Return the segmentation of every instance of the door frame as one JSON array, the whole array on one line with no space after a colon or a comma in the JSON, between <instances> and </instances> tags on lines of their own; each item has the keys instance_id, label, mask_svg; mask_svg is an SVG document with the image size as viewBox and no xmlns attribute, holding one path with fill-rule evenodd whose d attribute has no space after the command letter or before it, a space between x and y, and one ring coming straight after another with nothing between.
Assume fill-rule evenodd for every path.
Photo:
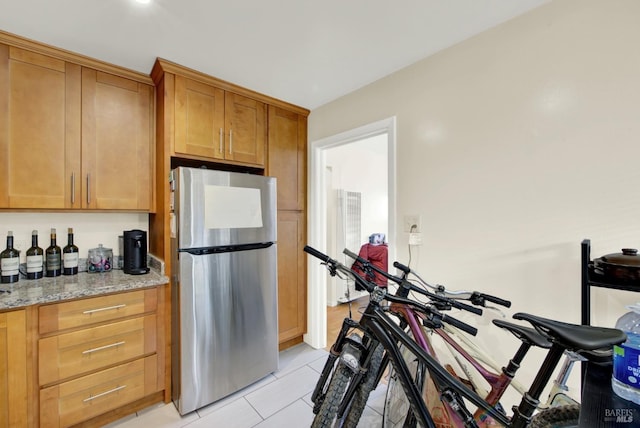
<instances>
[{"instance_id":1,"label":"door frame","mask_svg":"<svg viewBox=\"0 0 640 428\"><path fill-rule=\"evenodd\" d=\"M386 134L388 139L387 149L388 187L388 218L389 230L387 234L389 245L389 256L391 260L395 259L396 197L396 117L391 117L312 142L309 146L308 157L309 172L308 179L308 234L307 241L309 245L323 252L327 245L327 205L325 175L326 159L325 150L377 135ZM307 261L307 332L304 336L304 342L315 348L324 348L327 342L326 331L327 319L326 315L327 297L327 271L314 256L308 256Z\"/></svg>"}]
</instances>

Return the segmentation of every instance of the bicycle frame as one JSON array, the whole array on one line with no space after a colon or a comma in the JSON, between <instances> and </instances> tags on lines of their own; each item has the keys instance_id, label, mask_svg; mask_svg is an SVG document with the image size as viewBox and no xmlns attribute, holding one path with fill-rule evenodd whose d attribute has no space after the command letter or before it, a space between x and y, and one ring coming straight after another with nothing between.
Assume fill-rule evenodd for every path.
<instances>
[{"instance_id":1,"label":"bicycle frame","mask_svg":"<svg viewBox=\"0 0 640 428\"><path fill-rule=\"evenodd\" d=\"M538 403L538 399L566 349L560 342L553 342L530 387L510 418L447 371L436 358L430 343L424 335L419 321L431 323L428 327L441 327L443 322L448 322L458 328L469 331L476 330L464 323L442 314L433 308L406 298L406 291L411 287L404 287L403 280L397 295L386 294L385 290L368 282L352 272L347 267L312 248L305 246L305 250L324 262L333 276L338 271L350 274L370 292L371 298L359 322L352 324L364 332L362 344L354 343L362 352L360 356L360 364L364 364L356 374L352 384L348 388L356 388L363 373L367 371L370 352L379 344L385 349L385 358L392 363L409 402L415 418L425 427L435 427L435 423L401 352L400 346L404 346L426 369L429 375L429 380L440 394L440 400L447 404L461 422L468 426L478 426L473 416L466 406L466 400L478 409L475 413L484 412L499 424L515 428L525 427L529 423ZM415 339L410 336L388 315L379 303L385 299L394 304L399 304L403 314L401 318L407 323L414 334ZM328 376L324 371L332 366L345 339L349 324L345 321L343 328L326 364L316 389L321 388ZM524 342L510 363L506 370L508 375L514 372L531 344ZM614 336L600 339L606 344L605 340L624 340L624 335L619 331ZM346 394L341 405L348 406L351 395ZM507 386L499 386L498 391ZM522 313L520 317L529 316Z\"/></svg>"},{"instance_id":2,"label":"bicycle frame","mask_svg":"<svg viewBox=\"0 0 640 428\"><path fill-rule=\"evenodd\" d=\"M491 387L491 391L484 399L488 405L494 406L497 404L508 387L512 378L504 373L498 375L488 370L478 362L464 349L442 328L437 328L430 330L443 339L445 343L452 347L469 362L484 379L488 382ZM407 323L412 332L415 343L416 343L437 361L438 361L437 355L434 348L426 334L424 329L419 325L420 315L405 305L392 303L390 309L392 313L400 314ZM461 423L459 416L451 406L445 403L448 416ZM486 410L479 408L473 416L477 424L479 418ZM427 407L432 414L439 403L427 402ZM430 401L428 396L422 396L426 401Z\"/></svg>"},{"instance_id":3,"label":"bicycle frame","mask_svg":"<svg viewBox=\"0 0 640 428\"><path fill-rule=\"evenodd\" d=\"M377 305L370 304L367 308L361 322L364 327L371 331L375 338L382 344L398 375L401 383L413 408L420 412L416 417L425 426L435 426L425 402L422 397L422 391L419 391L412 378L405 361L399 350L398 343L402 344L426 366L437 388L445 398L450 397L450 405L454 408L456 399L453 395L458 394L463 396L476 406L483 409L495 420L504 425L509 425L509 419L491 406L482 398L445 370L435 358L408 335ZM464 419L463 423L469 423L472 415L468 414ZM420 329L416 322L413 327Z\"/></svg>"}]
</instances>

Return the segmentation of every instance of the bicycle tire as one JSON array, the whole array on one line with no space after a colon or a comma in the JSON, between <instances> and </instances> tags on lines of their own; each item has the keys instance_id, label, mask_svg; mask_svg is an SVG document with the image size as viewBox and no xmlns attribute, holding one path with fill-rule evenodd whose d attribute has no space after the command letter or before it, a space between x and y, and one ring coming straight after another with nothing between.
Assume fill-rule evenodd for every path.
<instances>
[{"instance_id":1,"label":"bicycle tire","mask_svg":"<svg viewBox=\"0 0 640 428\"><path fill-rule=\"evenodd\" d=\"M534 415L528 427L531 428L561 428L578 427L580 408L580 404L574 404L548 408Z\"/></svg>"},{"instance_id":2,"label":"bicycle tire","mask_svg":"<svg viewBox=\"0 0 640 428\"><path fill-rule=\"evenodd\" d=\"M351 404L344 421L343 428L355 428L357 425L362 415L371 392L376 387L375 383L378 377L378 373L381 367L384 349L382 345L378 343L374 349L371 357L369 367L365 376L358 386Z\"/></svg>"},{"instance_id":3,"label":"bicycle tire","mask_svg":"<svg viewBox=\"0 0 640 428\"><path fill-rule=\"evenodd\" d=\"M328 388L318 412L315 417L310 428L328 428L332 427L336 417L338 409L343 399L347 387L351 379L354 375L353 371L347 367L340 361L329 382Z\"/></svg>"},{"instance_id":4,"label":"bicycle tire","mask_svg":"<svg viewBox=\"0 0 640 428\"><path fill-rule=\"evenodd\" d=\"M412 406L402 383L396 379L396 371L392 364L389 374L389 379L383 412L383 428L394 428L399 427L414 428L418 426ZM401 352L412 374L418 390L422 391L424 385L426 365L415 358L404 346L401 346ZM411 335L411 331L407 334Z\"/></svg>"},{"instance_id":5,"label":"bicycle tire","mask_svg":"<svg viewBox=\"0 0 640 428\"><path fill-rule=\"evenodd\" d=\"M314 402L313 413L316 414L318 413L323 402L326 391L322 390L332 372L334 371L334 367L339 356L330 353L324 366L317 384L316 389L320 389L316 392L314 389L315 398L312 397L312 401Z\"/></svg>"}]
</instances>

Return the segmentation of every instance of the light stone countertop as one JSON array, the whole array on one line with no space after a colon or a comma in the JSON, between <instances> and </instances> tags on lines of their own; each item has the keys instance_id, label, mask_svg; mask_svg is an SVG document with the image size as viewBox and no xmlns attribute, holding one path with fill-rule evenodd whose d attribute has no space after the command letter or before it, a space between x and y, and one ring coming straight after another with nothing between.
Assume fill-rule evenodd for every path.
<instances>
[{"instance_id":1,"label":"light stone countertop","mask_svg":"<svg viewBox=\"0 0 640 428\"><path fill-rule=\"evenodd\" d=\"M36 280L29 280L22 278L17 282L12 284L0 284L0 310L16 309L37 304L50 303L132 290L151 287L169 283L169 278L156 272L152 269L149 273L141 275L132 275L126 274L121 270L115 269L109 272L101 273L89 273L83 272L70 276L47 277Z\"/></svg>"}]
</instances>

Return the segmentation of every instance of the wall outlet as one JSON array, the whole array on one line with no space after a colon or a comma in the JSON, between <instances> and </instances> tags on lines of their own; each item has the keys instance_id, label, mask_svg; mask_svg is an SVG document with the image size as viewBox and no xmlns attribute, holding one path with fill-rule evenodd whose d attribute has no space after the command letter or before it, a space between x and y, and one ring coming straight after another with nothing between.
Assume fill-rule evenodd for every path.
<instances>
[{"instance_id":1,"label":"wall outlet","mask_svg":"<svg viewBox=\"0 0 640 428\"><path fill-rule=\"evenodd\" d=\"M416 214L414 215L405 215L403 225L404 232L412 233L416 233L421 232L421 216Z\"/></svg>"}]
</instances>

